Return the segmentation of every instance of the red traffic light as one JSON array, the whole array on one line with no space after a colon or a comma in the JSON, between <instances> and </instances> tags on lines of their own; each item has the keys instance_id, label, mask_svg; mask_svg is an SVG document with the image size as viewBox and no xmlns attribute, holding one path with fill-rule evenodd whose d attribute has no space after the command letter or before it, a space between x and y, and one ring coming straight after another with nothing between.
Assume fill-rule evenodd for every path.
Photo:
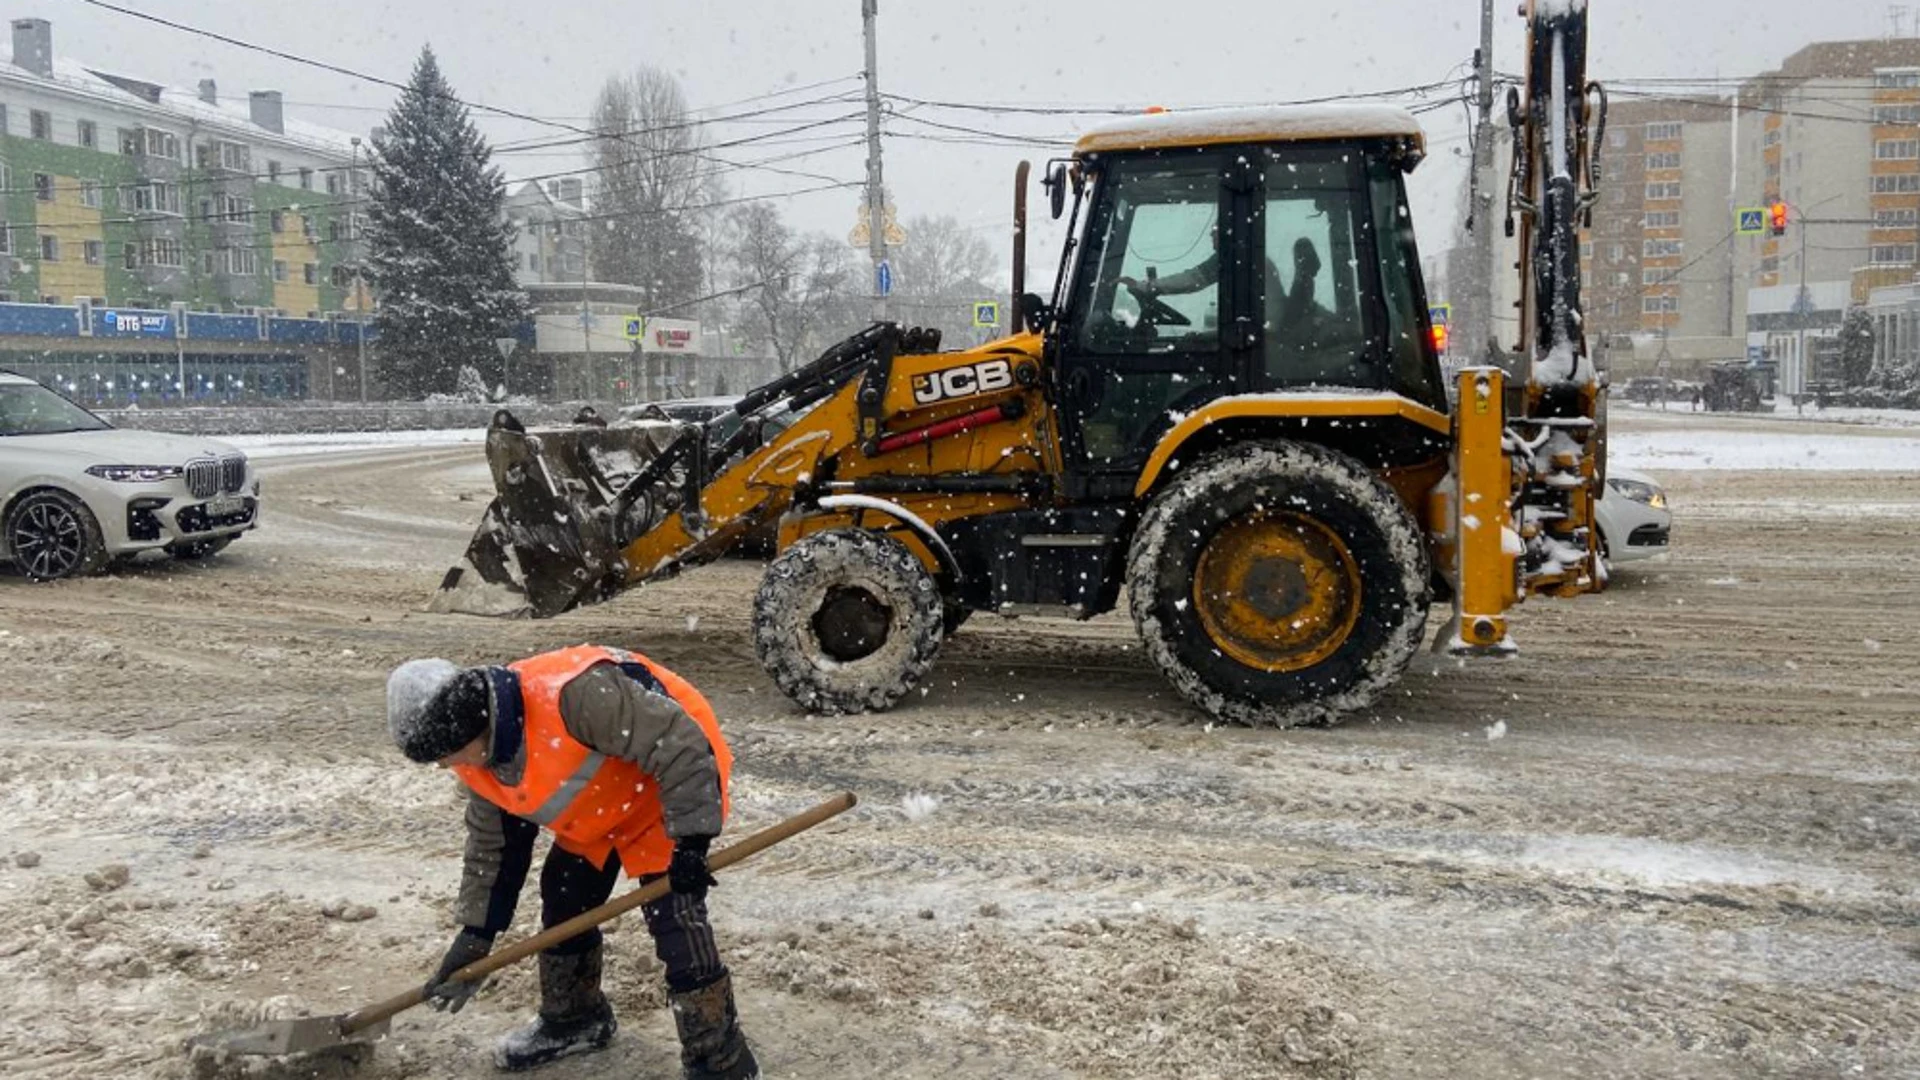
<instances>
[{"instance_id":1,"label":"red traffic light","mask_svg":"<svg viewBox=\"0 0 1920 1080\"><path fill-rule=\"evenodd\" d=\"M1788 205L1783 202L1773 202L1769 208L1771 234L1775 236L1784 235L1787 230L1788 220Z\"/></svg>"},{"instance_id":2,"label":"red traffic light","mask_svg":"<svg viewBox=\"0 0 1920 1080\"><path fill-rule=\"evenodd\" d=\"M1432 326L1432 337L1435 349L1438 354L1444 355L1448 352L1449 334L1449 326L1444 323L1437 323Z\"/></svg>"}]
</instances>

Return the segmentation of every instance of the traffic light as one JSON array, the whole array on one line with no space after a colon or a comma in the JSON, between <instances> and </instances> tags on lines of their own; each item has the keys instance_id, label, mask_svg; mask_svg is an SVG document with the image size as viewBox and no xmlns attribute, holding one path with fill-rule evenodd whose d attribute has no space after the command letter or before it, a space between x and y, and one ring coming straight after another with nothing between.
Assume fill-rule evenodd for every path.
<instances>
[{"instance_id":1,"label":"traffic light","mask_svg":"<svg viewBox=\"0 0 1920 1080\"><path fill-rule=\"evenodd\" d=\"M1432 327L1432 335L1436 353L1443 356L1447 354L1449 337L1449 326L1444 323L1435 323Z\"/></svg>"},{"instance_id":2,"label":"traffic light","mask_svg":"<svg viewBox=\"0 0 1920 1080\"><path fill-rule=\"evenodd\" d=\"M1786 234L1788 222L1788 205L1780 200L1770 204L1769 210L1771 235L1780 236Z\"/></svg>"}]
</instances>

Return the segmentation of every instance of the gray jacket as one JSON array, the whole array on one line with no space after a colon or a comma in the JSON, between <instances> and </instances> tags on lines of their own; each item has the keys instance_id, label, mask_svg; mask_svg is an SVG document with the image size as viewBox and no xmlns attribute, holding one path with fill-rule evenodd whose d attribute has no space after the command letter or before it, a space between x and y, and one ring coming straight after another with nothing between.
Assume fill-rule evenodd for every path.
<instances>
[{"instance_id":1,"label":"gray jacket","mask_svg":"<svg viewBox=\"0 0 1920 1080\"><path fill-rule=\"evenodd\" d=\"M560 696L561 719L570 737L605 756L633 761L656 782L669 837L717 836L722 826L718 766L704 731L668 694L649 688L612 663L595 664L565 685ZM497 932L508 926L531 863L532 848L540 826L508 813L470 790L465 817L468 832L463 873L455 913L461 925ZM488 767L504 784L518 784L526 765L519 680L508 668L488 668L492 690Z\"/></svg>"}]
</instances>

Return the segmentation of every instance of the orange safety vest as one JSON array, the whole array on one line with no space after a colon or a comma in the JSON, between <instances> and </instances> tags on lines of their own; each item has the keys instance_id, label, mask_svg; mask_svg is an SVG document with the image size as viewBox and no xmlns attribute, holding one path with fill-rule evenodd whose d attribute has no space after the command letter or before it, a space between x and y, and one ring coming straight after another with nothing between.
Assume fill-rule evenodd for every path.
<instances>
[{"instance_id":1,"label":"orange safety vest","mask_svg":"<svg viewBox=\"0 0 1920 1080\"><path fill-rule=\"evenodd\" d=\"M730 807L728 794L732 759L710 704L689 682L638 654L597 646L583 645L539 655L507 665L518 677L523 705L525 768L518 784L509 786L487 767L456 766L452 769L471 790L509 814L540 824L553 832L556 845L601 866L610 852L618 849L623 869L631 876L665 873L675 844L667 834L657 781L633 761L606 756L577 741L567 731L560 712L560 693L568 683L597 663L637 663L645 667L706 734L717 762L723 821Z\"/></svg>"}]
</instances>

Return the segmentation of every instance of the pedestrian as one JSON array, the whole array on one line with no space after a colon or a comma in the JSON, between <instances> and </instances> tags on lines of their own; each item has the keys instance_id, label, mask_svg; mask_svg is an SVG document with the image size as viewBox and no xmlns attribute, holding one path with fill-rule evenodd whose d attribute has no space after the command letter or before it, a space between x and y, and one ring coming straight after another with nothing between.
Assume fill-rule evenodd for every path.
<instances>
[{"instance_id":1,"label":"pedestrian","mask_svg":"<svg viewBox=\"0 0 1920 1080\"><path fill-rule=\"evenodd\" d=\"M712 879L706 857L727 813L731 757L709 704L689 683L640 655L586 644L498 666L461 668L444 659L412 660L395 669L388 682L389 727L408 759L451 769L467 787L465 863L454 914L461 928L425 990L433 1007L458 1012L480 987L448 977L491 951L495 937L510 925L541 828L555 837L541 869L542 925L549 928L606 902L622 871L646 883L666 876L672 892L642 909L667 981L686 1080L751 1080L759 1075L755 1059L738 1024L729 971L718 953L704 901ZM540 1008L535 1022L502 1038L493 1052L496 1066L514 1071L609 1046L618 1024L601 986L604 944L595 928L539 953Z\"/></svg>"},{"instance_id":2,"label":"pedestrian","mask_svg":"<svg viewBox=\"0 0 1920 1080\"><path fill-rule=\"evenodd\" d=\"M1699 387L1692 388L1691 397L1690 411L1698 412L1702 398L1702 393Z\"/></svg>"}]
</instances>

